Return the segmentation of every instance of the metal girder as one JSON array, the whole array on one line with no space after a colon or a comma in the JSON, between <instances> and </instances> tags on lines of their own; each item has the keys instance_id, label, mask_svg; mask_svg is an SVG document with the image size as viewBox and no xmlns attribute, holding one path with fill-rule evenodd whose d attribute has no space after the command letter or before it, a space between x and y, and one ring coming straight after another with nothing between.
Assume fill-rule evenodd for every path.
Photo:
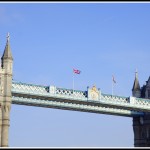
<instances>
[{"instance_id":1,"label":"metal girder","mask_svg":"<svg viewBox=\"0 0 150 150\"><path fill-rule=\"evenodd\" d=\"M12 103L14 104L29 105L34 106L49 107L63 109L82 111L98 113L102 113L115 115L128 116L130 117L139 115L139 116L144 114L144 112L150 112L150 100L143 99L132 97L126 97L110 95L101 93L101 91L95 91L98 93L96 98L91 96L90 90L84 91L74 90L70 89L58 88L54 86L45 86L29 84L17 82L13 82L12 87Z\"/></svg>"}]
</instances>

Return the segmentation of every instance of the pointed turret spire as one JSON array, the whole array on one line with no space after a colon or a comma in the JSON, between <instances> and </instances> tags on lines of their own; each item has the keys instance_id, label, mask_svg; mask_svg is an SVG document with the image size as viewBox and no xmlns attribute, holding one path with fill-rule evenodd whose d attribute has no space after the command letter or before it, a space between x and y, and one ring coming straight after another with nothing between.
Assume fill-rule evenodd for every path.
<instances>
[{"instance_id":1,"label":"pointed turret spire","mask_svg":"<svg viewBox=\"0 0 150 150\"><path fill-rule=\"evenodd\" d=\"M10 36L8 32L7 36L7 40L5 48L3 55L1 59L3 60L4 59L13 59L12 56L11 50L10 47L10 41L9 43Z\"/></svg>"},{"instance_id":2,"label":"pointed turret spire","mask_svg":"<svg viewBox=\"0 0 150 150\"><path fill-rule=\"evenodd\" d=\"M140 85L138 79L138 73L136 68L135 77L135 78L133 86L132 91L140 91Z\"/></svg>"}]
</instances>

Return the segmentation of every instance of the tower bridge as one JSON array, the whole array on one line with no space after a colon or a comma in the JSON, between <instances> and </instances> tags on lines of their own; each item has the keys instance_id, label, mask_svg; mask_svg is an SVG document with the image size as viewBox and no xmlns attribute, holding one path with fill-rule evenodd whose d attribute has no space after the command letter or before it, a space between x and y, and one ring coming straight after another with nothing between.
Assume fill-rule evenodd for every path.
<instances>
[{"instance_id":1,"label":"tower bridge","mask_svg":"<svg viewBox=\"0 0 150 150\"><path fill-rule=\"evenodd\" d=\"M150 85L150 77L146 83L141 89L140 87L137 73L136 71L132 92L132 96L127 97L119 96L115 95L105 94L99 89L94 86L90 88L89 87L84 91L69 89L61 88L51 85L45 86L19 82L12 80L13 68L13 59L10 47L9 34L8 34L5 48L3 54L1 58L0 75L0 103L1 107L0 112L0 147L8 147L9 143L8 137L10 122L11 105L13 104L22 105L26 105L40 107L52 108L68 110L89 112L92 113L106 114L113 115L128 117L133 117L134 145L136 147L146 147L150 146Z\"/></svg>"}]
</instances>

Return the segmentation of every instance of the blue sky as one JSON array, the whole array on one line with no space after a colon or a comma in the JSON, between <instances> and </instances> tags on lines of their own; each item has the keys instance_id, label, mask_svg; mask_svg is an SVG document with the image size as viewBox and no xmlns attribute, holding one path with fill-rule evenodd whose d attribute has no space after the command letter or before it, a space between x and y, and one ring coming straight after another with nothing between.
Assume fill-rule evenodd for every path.
<instances>
[{"instance_id":1,"label":"blue sky","mask_svg":"<svg viewBox=\"0 0 150 150\"><path fill-rule=\"evenodd\" d=\"M0 3L0 54L2 55L6 42L6 36L8 31L10 34L10 40L11 48L14 60L13 69L13 76L14 80L28 83L44 85L54 85L58 87L68 88L72 88L72 72L73 68L81 70L81 74L75 76L75 89L80 90L86 90L87 86L91 87L95 84L97 88L100 88L102 93L111 94L112 73L115 76L116 82L114 89L114 94L124 96L132 96L131 92L134 80L136 67L138 71L139 80L141 87L147 80L150 74L149 66L150 44L150 3L59 3L52 3ZM132 124L132 118L108 115L69 111L27 106L12 105L10 123L9 146L14 147L134 147L134 140Z\"/></svg>"}]
</instances>

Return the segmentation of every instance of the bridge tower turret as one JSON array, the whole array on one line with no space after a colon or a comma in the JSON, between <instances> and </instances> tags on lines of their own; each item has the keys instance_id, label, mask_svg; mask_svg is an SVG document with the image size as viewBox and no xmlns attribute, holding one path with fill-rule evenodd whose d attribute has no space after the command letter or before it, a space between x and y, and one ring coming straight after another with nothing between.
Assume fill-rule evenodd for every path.
<instances>
[{"instance_id":1,"label":"bridge tower turret","mask_svg":"<svg viewBox=\"0 0 150 150\"><path fill-rule=\"evenodd\" d=\"M141 91L139 82L138 78L138 74L136 70L135 74L135 78L132 90L132 96L137 97L137 98L141 97Z\"/></svg>"},{"instance_id":2,"label":"bridge tower turret","mask_svg":"<svg viewBox=\"0 0 150 150\"><path fill-rule=\"evenodd\" d=\"M0 99L1 105L0 122L0 141L0 146L3 147L8 147L8 140L9 130L10 122L9 124L10 118L10 112L12 97L11 93L12 81L12 73L13 59L10 47L9 34L8 32L6 45L4 51L4 52L1 58L0 76L0 95L1 101Z\"/></svg>"},{"instance_id":3,"label":"bridge tower turret","mask_svg":"<svg viewBox=\"0 0 150 150\"><path fill-rule=\"evenodd\" d=\"M149 147L150 145L150 113L145 113L145 115L140 117L133 117L133 123L134 139L134 146L137 147ZM142 89L139 84L137 70L135 73L135 78L132 90L132 96L136 97L138 98L143 97L142 94ZM144 98L146 98L145 95Z\"/></svg>"}]
</instances>

